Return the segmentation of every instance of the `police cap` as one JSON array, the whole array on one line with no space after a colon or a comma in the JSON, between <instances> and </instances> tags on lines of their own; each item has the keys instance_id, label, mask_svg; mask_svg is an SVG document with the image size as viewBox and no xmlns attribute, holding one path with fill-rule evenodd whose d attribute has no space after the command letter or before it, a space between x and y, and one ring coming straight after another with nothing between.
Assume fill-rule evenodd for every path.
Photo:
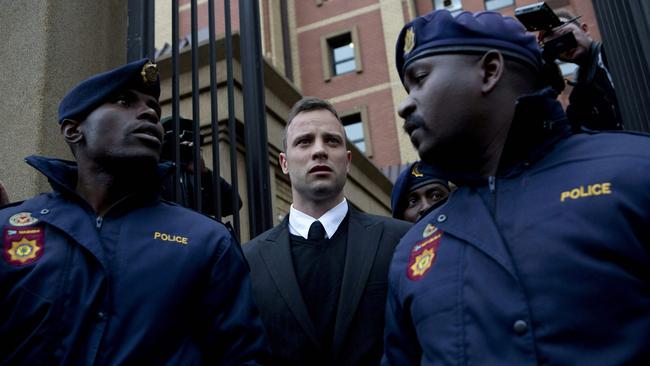
<instances>
[{"instance_id":1,"label":"police cap","mask_svg":"<svg viewBox=\"0 0 650 366\"><path fill-rule=\"evenodd\" d=\"M463 12L454 17L448 10L436 10L413 20L404 26L398 38L396 48L396 67L403 83L404 77L404 71L411 62L420 58L440 54L480 54L493 49L499 50L505 57L520 62L531 67L536 71L541 70L543 63L542 54L535 37L531 34L526 33L524 26L515 19L511 17L504 16L497 12L481 12L477 13Z\"/></svg>"},{"instance_id":2,"label":"police cap","mask_svg":"<svg viewBox=\"0 0 650 366\"><path fill-rule=\"evenodd\" d=\"M430 166L421 162L416 162L400 173L394 185L391 196L391 202L392 216L396 218L403 218L403 213L407 206L407 199L409 193L419 188L431 183L439 183L450 189L448 181L442 178L442 174Z\"/></svg>"},{"instance_id":3,"label":"police cap","mask_svg":"<svg viewBox=\"0 0 650 366\"><path fill-rule=\"evenodd\" d=\"M160 95L160 86L157 65L145 58L122 66L106 72L95 75L83 81L69 91L59 104L58 119L59 124L66 119L82 120L95 109L105 102L118 91L128 88L134 89L150 95L158 99Z\"/></svg>"}]
</instances>

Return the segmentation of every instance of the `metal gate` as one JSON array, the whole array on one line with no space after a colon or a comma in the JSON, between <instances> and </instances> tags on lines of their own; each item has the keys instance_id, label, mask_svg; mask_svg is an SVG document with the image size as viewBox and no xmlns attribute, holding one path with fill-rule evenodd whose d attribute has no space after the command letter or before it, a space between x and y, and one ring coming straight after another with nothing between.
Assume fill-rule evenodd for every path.
<instances>
[{"instance_id":1,"label":"metal gate","mask_svg":"<svg viewBox=\"0 0 650 366\"><path fill-rule=\"evenodd\" d=\"M241 238L237 160L237 154L233 67L233 37L230 0L223 0L224 19L215 19L215 0L208 0L208 25L209 41L211 133L212 139L212 181L207 183L199 174L186 175L182 170L181 155L180 95L179 44L181 37L179 30L179 0L171 0L172 35L171 64L172 132L167 136L173 140L172 154L175 165L172 194L172 199L181 204L186 193L183 187L191 183L191 206L200 212L209 203L215 209L211 214L220 221L222 217L221 205L223 193L219 181L222 160L219 153L218 98L227 98L228 119L227 128L230 149L228 158L223 160L229 162L232 189L231 206L233 210L232 225L237 236ZM239 0L240 58L241 62L244 121L244 140L250 233L251 238L273 226L265 112L259 5L257 1ZM154 0L129 0L128 61L145 57L154 58ZM201 167L201 151L199 89L199 35L198 22L199 8L196 0L187 1L191 9L191 68L193 132L191 136L193 167ZM215 30L218 21L222 21L225 29L225 52L227 80L226 95L217 95L217 52ZM211 184L213 188L212 202L203 202L202 185ZM188 176L193 182L183 182Z\"/></svg>"}]
</instances>

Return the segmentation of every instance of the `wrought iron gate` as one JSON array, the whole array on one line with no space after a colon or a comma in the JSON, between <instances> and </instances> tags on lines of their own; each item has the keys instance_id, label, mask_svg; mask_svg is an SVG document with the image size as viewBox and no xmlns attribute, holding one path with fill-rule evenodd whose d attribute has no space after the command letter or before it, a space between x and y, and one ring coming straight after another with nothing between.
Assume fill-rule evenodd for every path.
<instances>
[{"instance_id":1,"label":"wrought iron gate","mask_svg":"<svg viewBox=\"0 0 650 366\"><path fill-rule=\"evenodd\" d=\"M268 156L261 43L259 6L257 1L239 0L239 19L242 80L244 119L244 141L246 161L247 197L250 225L250 238L257 235L273 226ZM237 236L241 238L240 217L237 208L239 204L236 140L236 131L233 68L233 37L230 0L223 0L224 19L215 19L215 0L208 0L208 27L209 37L211 136L219 137L217 97L227 98L228 118L227 128L230 145L229 157L232 189L233 226ZM181 38L179 31L179 0L170 0L171 4L172 30L171 61L171 84L173 131L173 158L175 165L173 197L176 202L180 202L181 192L181 159L179 76L179 42ZM154 58L154 0L129 0L128 61L145 57ZM191 12L192 105L193 135L193 167L200 167L200 127L198 39L199 32L198 23L199 8L196 0L190 0ZM217 55L215 31L217 21L223 21L225 29L225 52L227 80L226 96L217 95ZM221 204L222 194L218 180L221 174L218 138L212 138L212 162L212 176L214 217L222 219ZM193 174L193 207L200 212L206 203L202 202L201 187L201 174Z\"/></svg>"}]
</instances>

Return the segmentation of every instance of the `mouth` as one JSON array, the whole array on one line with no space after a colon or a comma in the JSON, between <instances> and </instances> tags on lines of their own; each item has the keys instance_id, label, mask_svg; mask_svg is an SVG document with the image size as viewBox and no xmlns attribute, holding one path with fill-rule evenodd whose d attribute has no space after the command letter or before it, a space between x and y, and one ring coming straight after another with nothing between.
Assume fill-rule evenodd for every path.
<instances>
[{"instance_id":1,"label":"mouth","mask_svg":"<svg viewBox=\"0 0 650 366\"><path fill-rule=\"evenodd\" d=\"M159 146L162 145L162 139L163 137L159 130L153 125L150 126L146 125L145 126L141 126L133 130L132 134L139 139L153 143Z\"/></svg>"},{"instance_id":2,"label":"mouth","mask_svg":"<svg viewBox=\"0 0 650 366\"><path fill-rule=\"evenodd\" d=\"M333 171L332 170L329 166L325 165L316 165L309 170L309 173L319 174L326 173L330 173Z\"/></svg>"}]
</instances>

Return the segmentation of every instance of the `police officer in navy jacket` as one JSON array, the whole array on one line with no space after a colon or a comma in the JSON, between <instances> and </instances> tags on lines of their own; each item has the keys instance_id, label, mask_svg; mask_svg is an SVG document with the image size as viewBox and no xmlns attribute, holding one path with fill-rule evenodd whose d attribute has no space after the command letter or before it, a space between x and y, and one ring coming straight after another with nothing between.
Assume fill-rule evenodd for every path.
<instances>
[{"instance_id":1,"label":"police officer in navy jacket","mask_svg":"<svg viewBox=\"0 0 650 366\"><path fill-rule=\"evenodd\" d=\"M450 182L445 179L432 167L419 161L412 164L399 175L395 182L391 195L391 209L393 217L411 222L417 222L431 210L441 205L445 202L455 186Z\"/></svg>"},{"instance_id":2,"label":"police officer in navy jacket","mask_svg":"<svg viewBox=\"0 0 650 366\"><path fill-rule=\"evenodd\" d=\"M436 10L405 25L397 41L397 68L408 95L398 109L405 122L404 127L423 161L445 172L445 176L459 186L447 203L422 218L402 239L395 252L390 268L383 365L650 365L650 136L623 132L591 132L572 135L570 126L553 90L545 87L539 75L543 60L535 40L516 20L494 12L452 14Z\"/></svg>"},{"instance_id":3,"label":"police officer in navy jacket","mask_svg":"<svg viewBox=\"0 0 650 366\"><path fill-rule=\"evenodd\" d=\"M72 150L76 162L32 156L26 162L48 177L53 191L0 210L3 253L0 266L0 365L231 365L254 364L266 351L266 341L261 321L252 300L248 271L238 244L225 226L207 217L158 198L162 177L169 166L157 165L163 136L158 99L160 91L156 65L144 59L87 79L71 90L59 105L59 121L63 137Z\"/></svg>"}]
</instances>

